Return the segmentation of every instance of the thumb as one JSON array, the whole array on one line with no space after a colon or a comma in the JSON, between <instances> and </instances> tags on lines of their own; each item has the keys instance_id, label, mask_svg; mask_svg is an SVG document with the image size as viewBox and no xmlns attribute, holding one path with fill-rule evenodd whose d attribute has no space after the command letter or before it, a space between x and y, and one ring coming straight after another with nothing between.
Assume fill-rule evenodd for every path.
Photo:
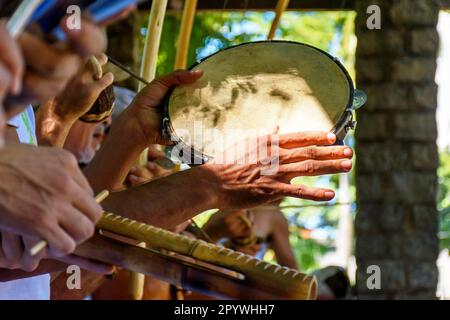
<instances>
[{"instance_id":1,"label":"thumb","mask_svg":"<svg viewBox=\"0 0 450 320\"><path fill-rule=\"evenodd\" d=\"M195 82L203 75L203 71L199 70L194 70L190 71L184 70L177 70L170 74L159 77L154 80L146 87L140 92L139 96L145 99L145 104L153 106L157 106L161 104L165 96L170 89L175 86L191 84Z\"/></svg>"}]
</instances>

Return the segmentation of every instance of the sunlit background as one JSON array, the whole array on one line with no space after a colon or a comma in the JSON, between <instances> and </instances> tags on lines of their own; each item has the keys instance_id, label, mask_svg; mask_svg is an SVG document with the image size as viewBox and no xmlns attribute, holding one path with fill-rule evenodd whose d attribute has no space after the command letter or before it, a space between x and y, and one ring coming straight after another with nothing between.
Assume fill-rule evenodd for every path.
<instances>
[{"instance_id":1,"label":"sunlit background","mask_svg":"<svg viewBox=\"0 0 450 320\"><path fill-rule=\"evenodd\" d=\"M307 272L330 265L346 267L353 282L356 267L353 254L354 242L352 231L356 209L355 202L355 191L352 173L345 175L339 175L316 178L302 178L302 182L311 185L323 185L338 190L336 200L326 206L319 206L297 199L285 199L282 204L284 212L290 223L291 235L291 243L294 249L300 270ZM436 81L439 86L439 93L437 117L439 133L438 141L441 163L439 171L440 191L438 205L440 213L440 242L441 252L438 262L440 273L438 296L450 298L450 262L448 249L450 245L450 89L450 12L441 12L438 29L441 37L441 44ZM355 12L289 12L284 14L277 35L277 39L292 40L306 43L320 48L339 58L350 72L351 76L355 77L354 66L355 52L357 41L354 31ZM197 13L190 46L189 61L193 63L223 48L245 42L265 39L274 15L270 12L220 13ZM171 71L174 63L180 16L172 13L165 18L159 59L158 73L163 74ZM353 138L350 134L346 142L349 146L353 146ZM269 260L273 259L273 252L269 251L264 258ZM146 32L144 25L141 30L143 40ZM201 224L207 213L198 219Z\"/></svg>"}]
</instances>

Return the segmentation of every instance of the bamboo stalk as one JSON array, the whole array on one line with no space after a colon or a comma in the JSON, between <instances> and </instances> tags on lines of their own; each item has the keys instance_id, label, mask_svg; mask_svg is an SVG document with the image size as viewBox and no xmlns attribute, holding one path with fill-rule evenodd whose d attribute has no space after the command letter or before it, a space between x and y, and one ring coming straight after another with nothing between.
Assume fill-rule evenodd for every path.
<instances>
[{"instance_id":1,"label":"bamboo stalk","mask_svg":"<svg viewBox=\"0 0 450 320\"><path fill-rule=\"evenodd\" d=\"M200 261L170 256L154 250L144 249L108 238L97 235L88 241L77 247L76 254L83 257L118 266L124 269L137 271L174 285L220 299L241 299L250 300L261 299L265 300L282 299L295 299L300 300L315 299L316 283L315 277L293 278L289 275L284 276L282 272L278 272L277 276L273 276L273 270L268 270L255 274L250 273L243 278L230 277L227 272L216 270L215 266L200 264ZM65 296L69 295L68 291L74 291L65 289ZM261 269L265 266L261 266L253 268ZM285 280L278 281L277 277Z\"/></svg>"},{"instance_id":2,"label":"bamboo stalk","mask_svg":"<svg viewBox=\"0 0 450 320\"><path fill-rule=\"evenodd\" d=\"M110 213L105 213L103 217L97 225L98 228L131 238L149 244L152 248L161 249L178 253L220 267L229 269L244 274L247 281L259 281L265 278L264 282L269 286L268 290L277 290L282 295L293 298L308 299L314 299L316 294L316 283L314 277L309 276L292 269L265 262L254 257L219 246L199 240L194 239L158 228Z\"/></svg>"},{"instance_id":3,"label":"bamboo stalk","mask_svg":"<svg viewBox=\"0 0 450 320\"><path fill-rule=\"evenodd\" d=\"M275 17L272 23L268 36L268 40L273 40L275 36L276 31L279 25L280 20L283 13L287 8L289 4L289 0L278 0L277 5L275 11Z\"/></svg>"},{"instance_id":4,"label":"bamboo stalk","mask_svg":"<svg viewBox=\"0 0 450 320\"><path fill-rule=\"evenodd\" d=\"M140 75L145 81L150 82L155 78L156 74L157 62L163 25L168 0L153 0L150 12L146 37L141 68ZM132 272L131 274L129 286L129 292L132 299L137 300L141 300L143 296L145 280L145 276L142 274ZM147 165L148 159L148 149L145 149L140 155L137 161L138 165L143 166ZM143 89L144 85L139 82L139 91ZM145 242L141 245L145 248Z\"/></svg>"},{"instance_id":5,"label":"bamboo stalk","mask_svg":"<svg viewBox=\"0 0 450 320\"><path fill-rule=\"evenodd\" d=\"M176 55L174 69L186 69L187 64L187 60L192 29L194 21L197 4L197 0L186 0L184 6L179 35Z\"/></svg>"},{"instance_id":6,"label":"bamboo stalk","mask_svg":"<svg viewBox=\"0 0 450 320\"><path fill-rule=\"evenodd\" d=\"M157 62L164 19L168 0L153 0L150 12L146 38L144 46L143 56L143 60L141 65L140 76L148 82L150 82L154 79L156 74ZM140 83L139 86L139 91L145 86Z\"/></svg>"}]
</instances>

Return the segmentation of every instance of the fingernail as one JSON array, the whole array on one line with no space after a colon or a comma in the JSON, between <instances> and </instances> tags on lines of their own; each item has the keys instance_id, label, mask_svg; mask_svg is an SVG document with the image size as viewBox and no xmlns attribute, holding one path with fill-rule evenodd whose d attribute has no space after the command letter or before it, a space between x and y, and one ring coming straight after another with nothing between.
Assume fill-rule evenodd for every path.
<instances>
[{"instance_id":1,"label":"fingernail","mask_svg":"<svg viewBox=\"0 0 450 320\"><path fill-rule=\"evenodd\" d=\"M341 162L341 164L342 168L346 170L350 170L352 166L352 162L348 160Z\"/></svg>"},{"instance_id":2,"label":"fingernail","mask_svg":"<svg viewBox=\"0 0 450 320\"><path fill-rule=\"evenodd\" d=\"M353 154L353 150L350 148L346 148L343 153L344 153L344 156L349 157L351 157Z\"/></svg>"},{"instance_id":3,"label":"fingernail","mask_svg":"<svg viewBox=\"0 0 450 320\"><path fill-rule=\"evenodd\" d=\"M326 198L331 198L329 199L334 198L334 192L328 191L324 193L324 194Z\"/></svg>"},{"instance_id":4,"label":"fingernail","mask_svg":"<svg viewBox=\"0 0 450 320\"><path fill-rule=\"evenodd\" d=\"M334 143L336 141L336 137L334 133L329 132L327 135L327 140L328 138L329 142Z\"/></svg>"},{"instance_id":5,"label":"fingernail","mask_svg":"<svg viewBox=\"0 0 450 320\"><path fill-rule=\"evenodd\" d=\"M198 69L196 70L191 70L190 72L194 74L199 74L203 72L202 70Z\"/></svg>"}]
</instances>

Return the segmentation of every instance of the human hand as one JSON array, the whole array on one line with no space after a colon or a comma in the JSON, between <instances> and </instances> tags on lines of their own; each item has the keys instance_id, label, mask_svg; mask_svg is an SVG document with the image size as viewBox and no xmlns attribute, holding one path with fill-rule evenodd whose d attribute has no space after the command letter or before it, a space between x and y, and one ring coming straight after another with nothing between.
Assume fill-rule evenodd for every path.
<instances>
[{"instance_id":1,"label":"human hand","mask_svg":"<svg viewBox=\"0 0 450 320\"><path fill-rule=\"evenodd\" d=\"M95 228L95 224L101 217L102 209L95 201L92 191L87 181L79 169L76 159L66 151L52 148L36 147L25 145L10 145L0 151L0 178L3 182L0 186L0 206L2 213L0 217L0 229L9 232L33 238L46 240L49 244L49 256L62 256L72 253L76 246L93 235Z\"/></svg>"},{"instance_id":2,"label":"human hand","mask_svg":"<svg viewBox=\"0 0 450 320\"><path fill-rule=\"evenodd\" d=\"M60 43L50 44L28 32L22 33L18 40L20 46L26 63L26 68L23 80L23 86L20 94L9 95L5 101L5 109L10 117L20 112L26 105L38 102L46 101L58 94L64 89L71 78L78 72L86 57L104 52L106 45L106 39L100 28L83 18L81 30L69 30L66 23L66 19L62 19L61 26L67 36L68 41L65 45Z\"/></svg>"},{"instance_id":3,"label":"human hand","mask_svg":"<svg viewBox=\"0 0 450 320\"><path fill-rule=\"evenodd\" d=\"M123 113L119 119L126 121L127 125L123 125L132 136L134 142L146 146L153 144L161 144L166 145L172 142L165 140L161 137L162 127L162 103L170 88L181 85L191 84L198 80L203 74L201 70L191 71L180 70L161 77L154 80L138 94L132 103Z\"/></svg>"},{"instance_id":4,"label":"human hand","mask_svg":"<svg viewBox=\"0 0 450 320\"><path fill-rule=\"evenodd\" d=\"M69 82L65 89L60 94L43 104L40 108L44 114L48 117L61 122L71 125L82 116L87 113L97 100L102 91L112 84L114 80L112 73L105 73L100 79L96 79L96 74L93 65L88 61ZM95 56L101 66L105 65L108 60L107 56L103 53Z\"/></svg>"},{"instance_id":5,"label":"human hand","mask_svg":"<svg viewBox=\"0 0 450 320\"><path fill-rule=\"evenodd\" d=\"M39 240L38 238L33 238L17 235L6 231L0 232L0 269L21 270L28 272L32 272L36 270L43 259L54 259L46 251L46 249L41 250L38 254L31 256L30 251ZM57 260L71 265L76 265L84 269L97 273L108 274L113 271L113 267L97 261L93 261L89 259L82 258L74 255L68 255L70 256L56 257Z\"/></svg>"},{"instance_id":6,"label":"human hand","mask_svg":"<svg viewBox=\"0 0 450 320\"><path fill-rule=\"evenodd\" d=\"M292 134L286 134L278 136L267 136L256 139L251 143L247 143L248 149L235 163L223 164L216 162L208 163L202 166L197 170L203 170L209 178L210 183L215 189L216 207L225 210L234 210L244 208L250 208L287 197L292 197L318 201L327 201L335 198L333 190L302 185L293 185L289 182L295 177L306 176L316 176L350 171L352 167L351 159L353 155L352 149L345 146L330 146L336 142L336 137L333 133L319 132L304 132ZM259 150L269 150L269 155L261 155ZM278 143L272 143L276 138ZM248 161L253 158L257 161Z\"/></svg>"}]
</instances>

